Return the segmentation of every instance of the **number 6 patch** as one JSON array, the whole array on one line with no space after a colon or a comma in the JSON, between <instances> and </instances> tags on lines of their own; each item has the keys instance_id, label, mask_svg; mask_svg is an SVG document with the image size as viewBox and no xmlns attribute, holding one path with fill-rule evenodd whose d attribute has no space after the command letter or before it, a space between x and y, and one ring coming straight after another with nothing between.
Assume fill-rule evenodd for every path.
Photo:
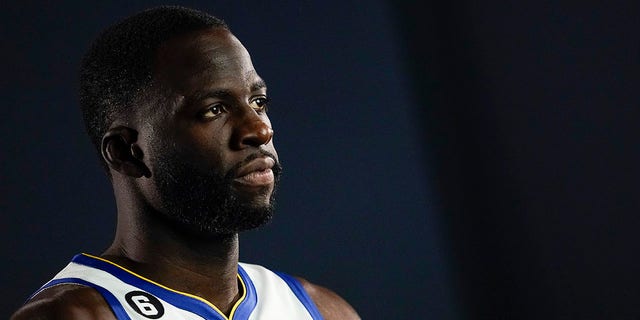
<instances>
[{"instance_id":1,"label":"number 6 patch","mask_svg":"<svg viewBox=\"0 0 640 320\"><path fill-rule=\"evenodd\" d=\"M131 291L124 296L127 302L135 311L141 315L150 319L157 319L161 317L164 313L164 309L161 303L157 298L150 294L146 292L140 291Z\"/></svg>"}]
</instances>

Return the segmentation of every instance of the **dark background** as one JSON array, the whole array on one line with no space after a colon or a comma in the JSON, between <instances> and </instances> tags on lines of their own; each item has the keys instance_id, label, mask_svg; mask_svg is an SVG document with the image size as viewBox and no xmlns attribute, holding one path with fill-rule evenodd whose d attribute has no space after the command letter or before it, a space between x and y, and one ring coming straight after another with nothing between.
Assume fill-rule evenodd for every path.
<instances>
[{"instance_id":1,"label":"dark background","mask_svg":"<svg viewBox=\"0 0 640 320\"><path fill-rule=\"evenodd\" d=\"M639 8L637 1L578 2L562 1L423 2L377 1L186 1L177 3L211 12L224 18L249 50L259 73L269 83L276 148L285 167L276 219L268 227L241 235L241 259L302 276L333 289L352 303L365 319L638 319L640 293L638 192L640 151L637 145L640 85ZM116 220L112 192L83 130L75 92L77 64L87 44L99 30L127 15L161 2L112 2L108 4L66 2L3 4L2 50L1 183L3 290L0 314L9 315L24 299L65 265L77 252L100 253L110 242Z\"/></svg>"}]
</instances>

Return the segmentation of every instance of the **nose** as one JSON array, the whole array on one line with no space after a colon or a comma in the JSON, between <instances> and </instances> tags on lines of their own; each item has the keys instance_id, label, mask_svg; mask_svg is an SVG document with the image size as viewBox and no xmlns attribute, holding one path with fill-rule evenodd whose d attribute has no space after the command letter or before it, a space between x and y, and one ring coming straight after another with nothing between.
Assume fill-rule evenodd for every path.
<instances>
[{"instance_id":1,"label":"nose","mask_svg":"<svg viewBox=\"0 0 640 320\"><path fill-rule=\"evenodd\" d=\"M231 140L231 147L238 150L250 147L258 147L269 143L273 136L274 132L269 124L262 119L262 118L252 110L237 118Z\"/></svg>"}]
</instances>

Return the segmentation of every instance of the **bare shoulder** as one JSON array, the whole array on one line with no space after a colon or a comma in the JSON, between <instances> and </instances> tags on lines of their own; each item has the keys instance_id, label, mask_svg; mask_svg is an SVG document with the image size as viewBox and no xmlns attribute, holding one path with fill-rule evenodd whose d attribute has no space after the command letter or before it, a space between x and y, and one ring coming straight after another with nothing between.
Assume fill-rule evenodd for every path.
<instances>
[{"instance_id":1,"label":"bare shoulder","mask_svg":"<svg viewBox=\"0 0 640 320\"><path fill-rule=\"evenodd\" d=\"M361 318L353 307L346 301L336 293L325 287L312 283L305 279L297 276L296 278L314 301L324 319L329 320L339 319L340 320L360 320Z\"/></svg>"},{"instance_id":2,"label":"bare shoulder","mask_svg":"<svg viewBox=\"0 0 640 320\"><path fill-rule=\"evenodd\" d=\"M65 284L48 288L39 293L31 300L19 309L11 316L10 320L20 320L27 319L34 320L83 319L116 319L103 297L93 288L72 284Z\"/></svg>"}]
</instances>

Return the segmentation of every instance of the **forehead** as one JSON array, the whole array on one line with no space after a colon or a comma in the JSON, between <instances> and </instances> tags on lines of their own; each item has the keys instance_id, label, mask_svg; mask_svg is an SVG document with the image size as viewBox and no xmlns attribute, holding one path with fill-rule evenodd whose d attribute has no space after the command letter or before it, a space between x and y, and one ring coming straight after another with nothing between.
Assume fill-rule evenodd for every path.
<instances>
[{"instance_id":1,"label":"forehead","mask_svg":"<svg viewBox=\"0 0 640 320\"><path fill-rule=\"evenodd\" d=\"M248 83L253 83L259 78L252 64L249 53L236 37L227 30L222 28L211 28L182 35L165 42L158 50L155 68L156 79L167 85L180 95L187 95L210 86L217 87L241 87Z\"/></svg>"}]
</instances>

